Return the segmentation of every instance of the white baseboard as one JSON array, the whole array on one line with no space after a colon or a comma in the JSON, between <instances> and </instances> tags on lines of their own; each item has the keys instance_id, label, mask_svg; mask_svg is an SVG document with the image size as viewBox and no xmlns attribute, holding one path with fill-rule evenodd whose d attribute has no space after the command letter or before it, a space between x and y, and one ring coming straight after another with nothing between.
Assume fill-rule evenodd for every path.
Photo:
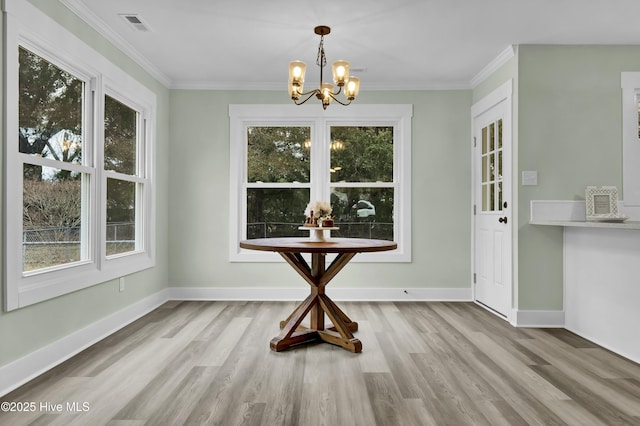
<instances>
[{"instance_id":1,"label":"white baseboard","mask_svg":"<svg viewBox=\"0 0 640 426\"><path fill-rule=\"evenodd\" d=\"M346 288L327 288L327 295L337 301L472 301L472 295L471 288ZM169 299L174 300L241 300L264 301L295 301L302 300L308 296L309 292L308 288L301 286L294 288L237 287L173 287L169 289Z\"/></svg>"},{"instance_id":2,"label":"white baseboard","mask_svg":"<svg viewBox=\"0 0 640 426\"><path fill-rule=\"evenodd\" d=\"M564 328L565 318L564 311L550 311L528 310L515 310L515 320L513 325L520 327L552 328Z\"/></svg>"},{"instance_id":3,"label":"white baseboard","mask_svg":"<svg viewBox=\"0 0 640 426\"><path fill-rule=\"evenodd\" d=\"M61 363L146 314L169 300L167 290L163 290L133 304L60 339L6 365L0 367L0 397L8 393Z\"/></svg>"},{"instance_id":4,"label":"white baseboard","mask_svg":"<svg viewBox=\"0 0 640 426\"><path fill-rule=\"evenodd\" d=\"M308 288L301 286L297 288L259 288L237 287L228 288L222 287L194 287L190 288L172 287L163 290L89 325L0 368L0 397L24 384L148 313L169 300L269 300L296 301L303 300L308 294ZM399 289L343 288L333 288L327 292L331 298L337 301L471 301L471 288L413 288Z\"/></svg>"}]
</instances>

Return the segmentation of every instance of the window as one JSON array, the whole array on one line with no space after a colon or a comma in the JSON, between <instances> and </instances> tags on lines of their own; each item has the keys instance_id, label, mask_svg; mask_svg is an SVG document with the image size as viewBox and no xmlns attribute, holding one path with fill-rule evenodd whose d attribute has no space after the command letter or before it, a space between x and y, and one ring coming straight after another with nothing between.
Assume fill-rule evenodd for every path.
<instances>
[{"instance_id":1,"label":"window","mask_svg":"<svg viewBox=\"0 0 640 426\"><path fill-rule=\"evenodd\" d=\"M139 148L143 143L142 136L144 127L144 123L139 112L125 104L107 95L104 104L104 170L107 177L106 208L106 231L105 247L107 256L131 252L142 249L142 241L140 232L141 224L140 208L142 204L142 195L145 182L143 156L139 155Z\"/></svg>"},{"instance_id":2,"label":"window","mask_svg":"<svg viewBox=\"0 0 640 426\"><path fill-rule=\"evenodd\" d=\"M155 95L23 0L7 0L5 4L7 18L5 48L7 58L4 71L6 96L4 144L6 244L4 264L5 309L9 311L153 266L154 259L153 234L154 227L151 130L155 112Z\"/></svg>"},{"instance_id":3,"label":"window","mask_svg":"<svg viewBox=\"0 0 640 426\"><path fill-rule=\"evenodd\" d=\"M308 236L308 231L298 229L304 222L304 211L309 200L330 200L338 230L331 233L332 237L368 238L392 240L398 242L398 250L387 253L361 254L356 261L410 261L410 131L411 105L354 105L335 111L324 111L316 105L305 106L279 105L230 105L231 138L231 211L230 260L235 261L276 261L280 258L267 253L239 250L238 241L245 239L296 236Z\"/></svg>"}]
</instances>

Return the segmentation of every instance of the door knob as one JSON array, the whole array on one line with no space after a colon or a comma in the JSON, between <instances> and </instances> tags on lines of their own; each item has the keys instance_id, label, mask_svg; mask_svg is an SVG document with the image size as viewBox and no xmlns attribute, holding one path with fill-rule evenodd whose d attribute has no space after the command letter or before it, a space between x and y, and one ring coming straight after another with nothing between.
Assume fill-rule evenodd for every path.
<instances>
[{"instance_id":1,"label":"door knob","mask_svg":"<svg viewBox=\"0 0 640 426\"><path fill-rule=\"evenodd\" d=\"M499 218L499 222L502 223L506 224L508 220L506 216L504 217Z\"/></svg>"}]
</instances>

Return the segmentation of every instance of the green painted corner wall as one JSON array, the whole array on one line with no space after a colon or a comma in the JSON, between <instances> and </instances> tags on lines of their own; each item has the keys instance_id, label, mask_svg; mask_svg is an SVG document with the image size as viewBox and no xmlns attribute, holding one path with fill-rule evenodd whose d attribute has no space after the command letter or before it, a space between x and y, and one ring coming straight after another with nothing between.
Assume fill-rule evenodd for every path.
<instances>
[{"instance_id":1,"label":"green painted corner wall","mask_svg":"<svg viewBox=\"0 0 640 426\"><path fill-rule=\"evenodd\" d=\"M333 281L331 286L382 288L422 287L427 288L468 288L470 284L470 151L469 145L471 90L456 91L380 92L365 92L357 99L358 104L377 103L400 103L413 105L412 133L412 235L413 262L374 264L352 263ZM170 240L170 285L189 287L209 287L264 286L279 287L300 285L298 276L284 263L232 263L228 262L229 144L228 104L290 102L284 92L175 91L171 92L171 166L170 191L171 195L169 236ZM337 104L329 108L343 108Z\"/></svg>"},{"instance_id":2,"label":"green painted corner wall","mask_svg":"<svg viewBox=\"0 0 640 426\"><path fill-rule=\"evenodd\" d=\"M42 0L32 0L33 4L139 81L155 93L157 97L156 159L157 163L156 209L157 244L156 267L126 277L126 290L119 293L118 281L111 281L11 312L0 312L0 367L58 340L167 287L168 283L168 237L166 231L168 227L168 183L169 157L168 153L169 139L169 90L165 88L141 68L79 19L58 1ZM4 127L4 112L0 118L0 128ZM0 172L0 183L4 175ZM0 306L3 297L0 293Z\"/></svg>"},{"instance_id":3,"label":"green painted corner wall","mask_svg":"<svg viewBox=\"0 0 640 426\"><path fill-rule=\"evenodd\" d=\"M530 205L531 200L583 200L586 185L611 185L622 186L622 134L620 74L625 71L638 71L640 67L640 46L571 46L521 45L516 48L515 56L503 65L473 90L473 103L477 102L507 80L513 79L513 133L514 204L517 208L518 227L514 237L514 307L520 310L563 310L563 232L561 228L529 225ZM538 186L521 186L520 175L525 170L538 170Z\"/></svg>"},{"instance_id":4,"label":"green painted corner wall","mask_svg":"<svg viewBox=\"0 0 640 426\"><path fill-rule=\"evenodd\" d=\"M559 228L528 225L530 200L584 200L584 191L587 185L614 185L622 188L622 122L620 76L622 71L640 71L640 46L556 46L524 45L519 47L518 82L519 98L518 129L518 177L523 170L538 170L538 186L519 186L519 304L521 309L538 310L563 310L563 231Z\"/></svg>"}]
</instances>

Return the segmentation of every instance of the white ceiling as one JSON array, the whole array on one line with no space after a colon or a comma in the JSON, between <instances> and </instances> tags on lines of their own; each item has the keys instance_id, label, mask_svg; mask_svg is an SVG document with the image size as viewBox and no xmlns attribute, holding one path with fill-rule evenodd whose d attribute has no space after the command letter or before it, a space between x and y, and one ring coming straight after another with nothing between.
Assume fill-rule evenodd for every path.
<instances>
[{"instance_id":1,"label":"white ceiling","mask_svg":"<svg viewBox=\"0 0 640 426\"><path fill-rule=\"evenodd\" d=\"M286 89L288 64L292 59L307 62L307 83L319 76L315 62L319 39L312 31L316 25L329 25L333 31L324 40L328 61L346 58L362 81L361 90L393 89L469 88L475 76L511 45L524 44L640 44L640 0L243 0L60 0L138 62L169 88L258 89ZM136 14L150 31L136 31L120 14Z\"/></svg>"}]
</instances>

